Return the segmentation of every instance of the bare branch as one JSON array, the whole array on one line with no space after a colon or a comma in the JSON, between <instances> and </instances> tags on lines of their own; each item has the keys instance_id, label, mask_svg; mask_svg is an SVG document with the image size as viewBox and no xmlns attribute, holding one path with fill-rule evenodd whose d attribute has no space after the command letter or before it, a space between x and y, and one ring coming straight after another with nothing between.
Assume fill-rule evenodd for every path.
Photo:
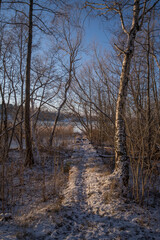
<instances>
[{"instance_id":1,"label":"bare branch","mask_svg":"<svg viewBox=\"0 0 160 240\"><path fill-rule=\"evenodd\" d=\"M144 16L154 8L160 0L157 0L150 8L146 10L146 6L147 0L145 0L143 7L143 11L139 18L139 22L141 19L141 23L139 24L139 28L140 30L142 26L144 21Z\"/></svg>"},{"instance_id":2,"label":"bare branch","mask_svg":"<svg viewBox=\"0 0 160 240\"><path fill-rule=\"evenodd\" d=\"M114 43L115 48L119 51L121 52L119 53L126 54L126 52L120 48L118 47L116 43Z\"/></svg>"},{"instance_id":3,"label":"bare branch","mask_svg":"<svg viewBox=\"0 0 160 240\"><path fill-rule=\"evenodd\" d=\"M119 11L118 12L120 16L121 23L122 29L124 32L125 33L128 35L129 35L129 33L126 28L124 22L123 15L120 7L120 3L119 5Z\"/></svg>"},{"instance_id":4,"label":"bare branch","mask_svg":"<svg viewBox=\"0 0 160 240\"><path fill-rule=\"evenodd\" d=\"M154 58L159 69L160 71L160 62L159 64L157 56L153 53L151 51L151 54Z\"/></svg>"},{"instance_id":5,"label":"bare branch","mask_svg":"<svg viewBox=\"0 0 160 240\"><path fill-rule=\"evenodd\" d=\"M115 125L113 120L104 112L101 110L103 109L101 109L92 101L91 100L86 93L85 90L84 90L79 82L79 81L76 76L74 71L74 76L78 84L78 85L83 93L87 98L89 100L84 99L81 94L81 97L76 91L76 93L81 99L87 103L93 104L96 109L100 112L107 118L111 121L113 125Z\"/></svg>"}]
</instances>

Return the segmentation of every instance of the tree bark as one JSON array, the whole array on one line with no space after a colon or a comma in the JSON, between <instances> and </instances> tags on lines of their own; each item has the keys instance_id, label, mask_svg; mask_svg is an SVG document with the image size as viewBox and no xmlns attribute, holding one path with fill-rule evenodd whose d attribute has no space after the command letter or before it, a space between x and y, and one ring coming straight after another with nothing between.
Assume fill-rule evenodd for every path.
<instances>
[{"instance_id":1,"label":"tree bark","mask_svg":"<svg viewBox=\"0 0 160 240\"><path fill-rule=\"evenodd\" d=\"M2 1L0 0L0 58L1 56L2 42L2 33L3 35L2 31L2 27L1 16L2 12L1 14L1 9Z\"/></svg>"},{"instance_id":2,"label":"tree bark","mask_svg":"<svg viewBox=\"0 0 160 240\"><path fill-rule=\"evenodd\" d=\"M26 73L25 92L25 133L26 149L26 153L25 166L32 166L34 163L34 161L32 149L31 135L30 118L30 74L31 62L32 44L32 29L33 25L32 21L33 11L33 0L30 0L29 19L29 28L28 41L27 60Z\"/></svg>"},{"instance_id":3,"label":"tree bark","mask_svg":"<svg viewBox=\"0 0 160 240\"><path fill-rule=\"evenodd\" d=\"M125 104L126 100L127 92L129 77L131 62L132 57L134 52L134 44L136 35L139 29L139 10L140 12L139 5L139 1L135 0L133 10L133 14L132 25L130 30L128 34L127 44L127 48L124 52L124 56L123 61L121 74L120 81L119 92L116 107L115 131L115 158L116 164L115 173L118 173L120 179L125 187L127 187L129 178L129 160L127 155L126 142L126 138L125 123L124 119L125 111Z\"/></svg>"},{"instance_id":4,"label":"tree bark","mask_svg":"<svg viewBox=\"0 0 160 240\"><path fill-rule=\"evenodd\" d=\"M119 93L117 101L116 111L115 130L115 150L116 172L119 172L120 176L122 176L122 179L124 186L127 186L129 177L129 161L127 156L126 143L126 137L124 117L125 111L125 102L127 93L127 89L129 77L130 64L132 56L128 54L129 55L125 55L123 60L122 71L120 81Z\"/></svg>"},{"instance_id":5,"label":"tree bark","mask_svg":"<svg viewBox=\"0 0 160 240\"><path fill-rule=\"evenodd\" d=\"M149 29L150 20L148 24L147 35L147 135L148 141L147 146L148 144L147 155L148 163L148 167L151 168L151 117L150 100L150 27Z\"/></svg>"}]
</instances>

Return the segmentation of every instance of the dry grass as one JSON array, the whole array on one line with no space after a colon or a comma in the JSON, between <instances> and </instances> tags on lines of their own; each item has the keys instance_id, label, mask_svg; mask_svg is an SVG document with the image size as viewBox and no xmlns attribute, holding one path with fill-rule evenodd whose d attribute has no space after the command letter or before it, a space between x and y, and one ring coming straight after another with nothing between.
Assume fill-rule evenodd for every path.
<instances>
[{"instance_id":1,"label":"dry grass","mask_svg":"<svg viewBox=\"0 0 160 240\"><path fill-rule=\"evenodd\" d=\"M73 135L73 126L69 125L71 126L57 126L55 132L55 137L69 137ZM52 127L50 126L40 126L39 128L38 126L36 133L37 131L37 135L39 139L46 138L48 138L50 136L52 129Z\"/></svg>"},{"instance_id":2,"label":"dry grass","mask_svg":"<svg viewBox=\"0 0 160 240\"><path fill-rule=\"evenodd\" d=\"M57 126L56 129L55 134L53 139L52 148L59 148L63 149L68 147L68 146L71 142L73 138L74 133L73 130L73 126L69 125L71 126ZM52 150L52 149L48 147L49 141L50 136L52 131L52 127L50 126L41 126L39 127L38 127L36 132L38 144L39 150L45 151L48 149Z\"/></svg>"},{"instance_id":3,"label":"dry grass","mask_svg":"<svg viewBox=\"0 0 160 240\"><path fill-rule=\"evenodd\" d=\"M63 162L65 158L69 158L71 155L72 149L68 147L72 140L73 127L57 127L52 149L48 150L46 143L51 132L51 127L43 127L38 127L37 133L38 139L38 146L39 150L42 148L46 150L45 152L40 152L40 158L35 161L36 164L31 168L33 169L24 168L24 161L25 157L23 152L17 151L19 150L10 151L7 159L4 164L4 171L0 173L0 186L3 185L4 192L0 191L0 210L2 210L2 203L1 198L3 201L3 212L9 212L14 213L15 209L22 214L23 210L21 209L31 209L34 205L38 206L40 204L44 202L49 202L58 197L59 198L61 192L68 180L68 175L70 167L70 163L64 164ZM55 211L58 211L60 204L56 204ZM60 200L57 201L60 203Z\"/></svg>"},{"instance_id":4,"label":"dry grass","mask_svg":"<svg viewBox=\"0 0 160 240\"><path fill-rule=\"evenodd\" d=\"M69 125L71 126L57 126L55 134L55 137L69 137L73 135L73 126Z\"/></svg>"},{"instance_id":5,"label":"dry grass","mask_svg":"<svg viewBox=\"0 0 160 240\"><path fill-rule=\"evenodd\" d=\"M113 136L114 131L112 127L113 126L109 126L109 127L105 125L104 124L102 129L101 129L97 127L95 127L92 129L92 133L87 133L86 131L86 134L91 141L96 145L102 145L103 143L107 144L111 144L114 145L114 134Z\"/></svg>"},{"instance_id":6,"label":"dry grass","mask_svg":"<svg viewBox=\"0 0 160 240\"><path fill-rule=\"evenodd\" d=\"M104 198L104 200L106 204L110 203L113 199L118 198L120 195L119 191L116 190L119 188L119 181L118 183L117 179L113 179L111 183L110 184L110 189L106 192L105 193L103 196Z\"/></svg>"}]
</instances>

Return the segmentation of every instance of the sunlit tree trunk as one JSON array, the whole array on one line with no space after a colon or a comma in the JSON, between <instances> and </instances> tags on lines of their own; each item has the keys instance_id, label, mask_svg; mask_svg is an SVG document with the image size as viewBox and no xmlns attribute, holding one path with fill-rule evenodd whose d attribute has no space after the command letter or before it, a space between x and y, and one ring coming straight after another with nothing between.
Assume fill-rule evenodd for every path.
<instances>
[{"instance_id":1,"label":"sunlit tree trunk","mask_svg":"<svg viewBox=\"0 0 160 240\"><path fill-rule=\"evenodd\" d=\"M115 132L115 155L116 167L115 172L119 175L122 180L124 186L128 186L129 172L129 163L127 155L126 144L126 140L125 123L124 119L125 113L125 104L126 100L127 92L129 77L131 62L132 57L134 52L134 44L136 35L139 29L139 6L139 1L135 1L134 7L134 11L131 29L130 30L128 34L127 47L127 49L123 52L124 56L123 61L121 74L120 81L119 91L116 108Z\"/></svg>"},{"instance_id":2,"label":"sunlit tree trunk","mask_svg":"<svg viewBox=\"0 0 160 240\"><path fill-rule=\"evenodd\" d=\"M116 171L118 171L122 177L123 182L125 186L127 186L129 177L129 166L126 148L126 137L124 117L125 111L125 103L127 92L128 80L129 76L130 64L132 56L133 55L125 55L123 61L122 71L121 75L119 93L117 101L116 112L115 131L115 153L116 167Z\"/></svg>"}]
</instances>

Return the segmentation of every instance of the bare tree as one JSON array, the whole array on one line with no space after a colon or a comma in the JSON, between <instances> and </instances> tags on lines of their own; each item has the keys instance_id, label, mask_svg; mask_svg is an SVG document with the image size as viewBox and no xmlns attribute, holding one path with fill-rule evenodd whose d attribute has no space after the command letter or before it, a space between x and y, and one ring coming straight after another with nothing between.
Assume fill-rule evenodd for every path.
<instances>
[{"instance_id":1,"label":"bare tree","mask_svg":"<svg viewBox=\"0 0 160 240\"><path fill-rule=\"evenodd\" d=\"M66 66L64 62L65 58L64 57L60 59L59 57L59 59L67 75L67 80L64 87L64 92L62 101L59 106L58 109L51 135L49 141L49 145L52 146L52 143L56 128L60 115L60 113L65 104L67 100L67 95L70 88L73 76L73 72L75 72L75 64L77 60L78 53L81 45L82 36L82 32L81 31L80 26L75 26L71 24L71 18L70 20L68 16L66 17L61 17L61 19L58 19L60 25L58 25L58 30L57 30L59 38L58 39L58 49L69 58L69 67L68 64L68 58ZM73 34L71 29L74 29Z\"/></svg>"}]
</instances>

